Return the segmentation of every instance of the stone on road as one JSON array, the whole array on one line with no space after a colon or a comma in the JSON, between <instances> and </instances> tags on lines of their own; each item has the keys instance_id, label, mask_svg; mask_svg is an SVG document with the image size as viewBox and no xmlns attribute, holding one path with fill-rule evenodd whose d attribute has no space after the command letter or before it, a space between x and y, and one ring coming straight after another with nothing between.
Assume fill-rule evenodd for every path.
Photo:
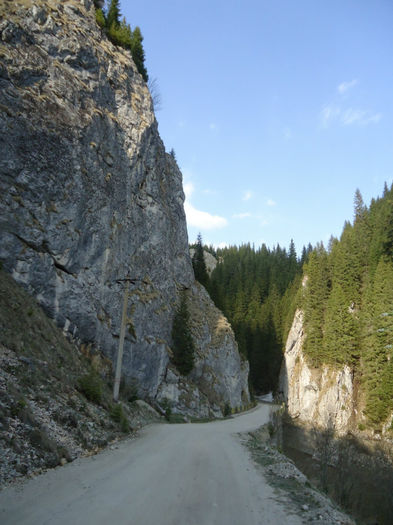
<instances>
[{"instance_id":1,"label":"stone on road","mask_svg":"<svg viewBox=\"0 0 393 525\"><path fill-rule=\"evenodd\" d=\"M107 449L101 454L80 460L48 472L19 486L10 487L0 492L0 524L33 525L87 525L92 524L143 525L276 525L301 523L300 517L288 513L283 504L275 499L273 490L267 483L261 472L257 470L246 448L242 446L236 433L254 430L268 421L269 407L261 404L257 409L229 420L202 424L154 425L144 429L140 438L121 442L116 450Z\"/></svg>"}]
</instances>

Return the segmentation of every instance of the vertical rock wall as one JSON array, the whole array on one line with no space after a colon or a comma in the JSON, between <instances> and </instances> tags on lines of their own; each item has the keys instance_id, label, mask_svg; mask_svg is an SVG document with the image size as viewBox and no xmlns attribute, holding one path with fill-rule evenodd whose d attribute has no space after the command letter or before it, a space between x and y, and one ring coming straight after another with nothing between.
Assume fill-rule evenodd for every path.
<instances>
[{"instance_id":1,"label":"vertical rock wall","mask_svg":"<svg viewBox=\"0 0 393 525\"><path fill-rule=\"evenodd\" d=\"M66 332L83 343L93 345L114 360L118 346L124 279L131 278L127 333L124 358L124 372L128 378L135 380L142 395L149 398L159 397L167 384L181 381L191 398L185 405L201 413L196 398L204 397L205 412L213 406L217 413L226 401L240 407L248 395L246 371L242 368L232 333L229 351L239 368L217 371L218 397L211 398L197 388L203 376L194 375L195 384L179 377L168 379L172 321L179 290L191 289L194 279L188 247L181 174L174 159L166 153L158 132L150 95L128 52L112 45L96 26L93 2L72 0L63 2L27 0L21 4L7 1L1 5L0 40L0 166L1 173L0 258L6 270L31 293ZM214 349L208 345L203 353L207 361ZM205 314L194 312L196 320Z\"/></svg>"},{"instance_id":2,"label":"vertical rock wall","mask_svg":"<svg viewBox=\"0 0 393 525\"><path fill-rule=\"evenodd\" d=\"M301 422L326 428L332 427L340 434L346 433L350 426L354 412L354 389L352 371L347 365L340 369L336 369L326 366L316 369L309 366L302 350L305 336L304 327L304 316L302 310L297 310L288 336L279 382L279 391L283 396L288 408L288 413L293 419L297 419Z\"/></svg>"}]
</instances>

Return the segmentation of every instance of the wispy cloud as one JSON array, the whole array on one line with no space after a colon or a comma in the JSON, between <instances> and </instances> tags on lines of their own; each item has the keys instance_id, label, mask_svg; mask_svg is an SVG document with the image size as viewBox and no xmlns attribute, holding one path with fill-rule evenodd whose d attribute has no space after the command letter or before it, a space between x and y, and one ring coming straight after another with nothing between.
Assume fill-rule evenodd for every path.
<instances>
[{"instance_id":1,"label":"wispy cloud","mask_svg":"<svg viewBox=\"0 0 393 525\"><path fill-rule=\"evenodd\" d=\"M382 113L371 113L373 112L357 109L349 108L343 112L341 116L341 120L342 124L347 125L357 124L362 125L367 125L373 123L378 123L382 117Z\"/></svg>"},{"instance_id":2,"label":"wispy cloud","mask_svg":"<svg viewBox=\"0 0 393 525\"><path fill-rule=\"evenodd\" d=\"M337 87L337 91L341 94L343 94L354 87L358 84L358 80L356 79L354 79L350 81L345 81L338 85Z\"/></svg>"},{"instance_id":3,"label":"wispy cloud","mask_svg":"<svg viewBox=\"0 0 393 525\"><path fill-rule=\"evenodd\" d=\"M351 126L355 125L360 126L366 126L372 124L376 124L382 119L382 113L359 107L353 107L349 105L348 100L349 97L348 92L360 83L357 78L352 80L343 82L337 86L337 92L340 94L335 96L332 102L325 104L320 113L320 121L323 128L326 128L333 124L337 124L343 126Z\"/></svg>"},{"instance_id":4,"label":"wispy cloud","mask_svg":"<svg viewBox=\"0 0 393 525\"><path fill-rule=\"evenodd\" d=\"M251 213L247 212L243 213L234 214L232 217L236 219L242 219L246 218L251 217Z\"/></svg>"},{"instance_id":5,"label":"wispy cloud","mask_svg":"<svg viewBox=\"0 0 393 525\"><path fill-rule=\"evenodd\" d=\"M212 131L218 131L218 125L216 123L212 122L209 125L209 129Z\"/></svg>"},{"instance_id":6,"label":"wispy cloud","mask_svg":"<svg viewBox=\"0 0 393 525\"><path fill-rule=\"evenodd\" d=\"M289 140L292 138L292 132L290 128L289 127L285 127L283 130L283 133L284 139Z\"/></svg>"},{"instance_id":7,"label":"wispy cloud","mask_svg":"<svg viewBox=\"0 0 393 525\"><path fill-rule=\"evenodd\" d=\"M184 184L184 190L186 197L184 207L188 225L196 227L202 230L209 230L222 228L227 225L227 220L223 217L217 215L213 215L208 212L202 211L197 209L191 204L190 199L194 191L194 186L191 182L187 182L189 183Z\"/></svg>"},{"instance_id":8,"label":"wispy cloud","mask_svg":"<svg viewBox=\"0 0 393 525\"><path fill-rule=\"evenodd\" d=\"M273 200L272 199L268 199L266 203L267 205L271 207L276 206L276 202Z\"/></svg>"},{"instance_id":9,"label":"wispy cloud","mask_svg":"<svg viewBox=\"0 0 393 525\"><path fill-rule=\"evenodd\" d=\"M243 196L242 199L243 201L247 201L251 199L253 195L252 191L248 190L247 190L243 192Z\"/></svg>"},{"instance_id":10,"label":"wispy cloud","mask_svg":"<svg viewBox=\"0 0 393 525\"><path fill-rule=\"evenodd\" d=\"M326 128L333 123L337 123L344 126L357 125L365 126L378 123L382 117L382 113L375 113L371 111L358 108L343 108L334 104L329 104L323 108L320 115L322 126Z\"/></svg>"},{"instance_id":11,"label":"wispy cloud","mask_svg":"<svg viewBox=\"0 0 393 525\"><path fill-rule=\"evenodd\" d=\"M322 126L327 128L331 121L336 120L339 116L341 111L339 107L335 106L336 105L329 104L324 107L321 112L321 118Z\"/></svg>"}]
</instances>

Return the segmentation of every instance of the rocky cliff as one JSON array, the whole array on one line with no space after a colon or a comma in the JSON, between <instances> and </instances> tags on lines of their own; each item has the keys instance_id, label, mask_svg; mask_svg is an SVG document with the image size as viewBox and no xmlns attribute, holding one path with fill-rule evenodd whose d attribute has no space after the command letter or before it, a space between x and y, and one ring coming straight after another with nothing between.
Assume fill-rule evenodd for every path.
<instances>
[{"instance_id":1,"label":"rocky cliff","mask_svg":"<svg viewBox=\"0 0 393 525\"><path fill-rule=\"evenodd\" d=\"M339 434L345 434L350 428L355 416L355 409L354 388L352 371L347 365L337 370L326 365L320 368L312 368L306 360L302 350L305 334L303 323L304 318L302 310L297 310L287 339L283 363L281 369L279 381L279 390L283 396L290 416L302 423L320 427L325 429L332 428Z\"/></svg>"},{"instance_id":2,"label":"rocky cliff","mask_svg":"<svg viewBox=\"0 0 393 525\"><path fill-rule=\"evenodd\" d=\"M195 284L189 252L183 201L182 177L175 160L166 153L158 132L151 97L128 52L112 45L96 24L93 3L89 0L69 0L64 2L27 0L21 3L6 1L1 4L0 40L0 168L1 172L0 257L5 269L35 297L45 310L69 336L102 352L113 361L116 356L120 331L121 307L126 278L131 280L123 371L127 379L136 383L140 396L159 401L167 397L180 410L194 415L221 414L224 406L241 407L248 402L247 365L241 362L231 329L201 288ZM171 325L179 293L186 289L192 304L194 333L199 347L196 367L190 378L182 378L170 364Z\"/></svg>"}]
</instances>

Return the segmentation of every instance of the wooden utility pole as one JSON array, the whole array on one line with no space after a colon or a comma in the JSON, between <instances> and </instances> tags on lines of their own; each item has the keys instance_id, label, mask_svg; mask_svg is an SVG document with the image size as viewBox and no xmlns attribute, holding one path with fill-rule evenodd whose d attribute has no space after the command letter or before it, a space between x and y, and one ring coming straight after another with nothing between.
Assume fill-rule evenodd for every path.
<instances>
[{"instance_id":1,"label":"wooden utility pole","mask_svg":"<svg viewBox=\"0 0 393 525\"><path fill-rule=\"evenodd\" d=\"M118 401L120 384L121 376L122 363L124 343L126 326L127 322L127 311L129 291L129 285L130 279L126 279L126 283L123 301L123 307L122 314L120 335L119 342L119 346L117 359L113 395L114 401Z\"/></svg>"}]
</instances>

